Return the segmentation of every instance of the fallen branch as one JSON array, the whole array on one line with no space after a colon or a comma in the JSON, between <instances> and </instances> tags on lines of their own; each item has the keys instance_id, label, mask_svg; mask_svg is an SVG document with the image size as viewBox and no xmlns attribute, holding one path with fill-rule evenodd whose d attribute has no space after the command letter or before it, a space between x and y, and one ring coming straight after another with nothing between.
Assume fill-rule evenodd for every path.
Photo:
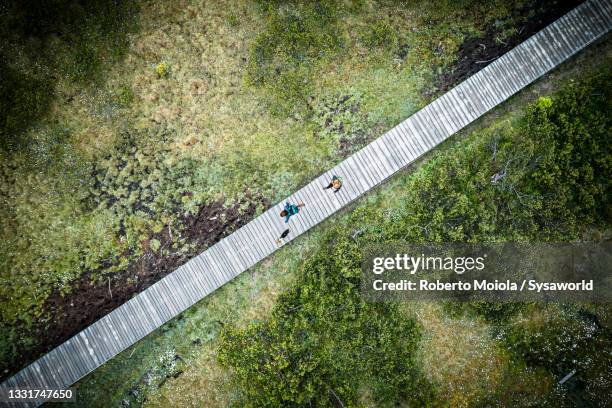
<instances>
[{"instance_id":1,"label":"fallen branch","mask_svg":"<svg viewBox=\"0 0 612 408\"><path fill-rule=\"evenodd\" d=\"M497 145L497 140L496 138L492 147L493 153L493 161L494 165L496 163Z\"/></svg>"},{"instance_id":2,"label":"fallen branch","mask_svg":"<svg viewBox=\"0 0 612 408\"><path fill-rule=\"evenodd\" d=\"M362 229L357 230L355 233L354 232L351 236L352 239L355 240L356 240L357 237L361 236L364 232L364 230Z\"/></svg>"},{"instance_id":3,"label":"fallen branch","mask_svg":"<svg viewBox=\"0 0 612 408\"><path fill-rule=\"evenodd\" d=\"M522 199L527 197L532 198L532 196L528 194L522 194L518 192L514 186L511 186L511 189L515 194L519 202L522 206L526 206L528 205L524 203Z\"/></svg>"},{"instance_id":4,"label":"fallen branch","mask_svg":"<svg viewBox=\"0 0 612 408\"><path fill-rule=\"evenodd\" d=\"M561 385L565 383L567 381L576 373L576 369L573 369L572 371L568 373L565 377L558 382L559 385Z\"/></svg>"},{"instance_id":5,"label":"fallen branch","mask_svg":"<svg viewBox=\"0 0 612 408\"><path fill-rule=\"evenodd\" d=\"M501 180L506 177L509 164L511 163L513 159L509 159L506 163L503 170L494 174L491 178L491 182L492 184L496 184Z\"/></svg>"},{"instance_id":6,"label":"fallen branch","mask_svg":"<svg viewBox=\"0 0 612 408\"><path fill-rule=\"evenodd\" d=\"M330 388L330 391L339 403L342 408L344 408L344 406L341 400L340 399L333 390L333 389Z\"/></svg>"},{"instance_id":7,"label":"fallen branch","mask_svg":"<svg viewBox=\"0 0 612 408\"><path fill-rule=\"evenodd\" d=\"M477 64L483 64L488 63L495 60L500 57L495 57L493 58L488 60L478 61L474 62Z\"/></svg>"}]
</instances>

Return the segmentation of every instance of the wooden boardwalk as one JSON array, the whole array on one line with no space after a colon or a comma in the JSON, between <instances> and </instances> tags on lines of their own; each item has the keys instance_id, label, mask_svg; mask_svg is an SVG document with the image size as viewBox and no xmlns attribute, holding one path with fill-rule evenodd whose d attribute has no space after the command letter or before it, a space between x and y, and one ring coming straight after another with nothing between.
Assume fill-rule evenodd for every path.
<instances>
[{"instance_id":1,"label":"wooden boardwalk","mask_svg":"<svg viewBox=\"0 0 612 408\"><path fill-rule=\"evenodd\" d=\"M608 32L612 25L612 0L590 0L550 25L410 117L364 148L287 198L291 202L304 201L307 205L286 224L279 214L285 204L284 200L229 236L225 238L138 295L5 381L0 387L65 389L229 281L278 249L275 240L288 225L291 229L289 240L293 239L319 223L408 165L443 141ZM332 175L341 176L345 183L338 194L321 188L329 183ZM21 406L38 406L41 402L21 403Z\"/></svg>"}]
</instances>

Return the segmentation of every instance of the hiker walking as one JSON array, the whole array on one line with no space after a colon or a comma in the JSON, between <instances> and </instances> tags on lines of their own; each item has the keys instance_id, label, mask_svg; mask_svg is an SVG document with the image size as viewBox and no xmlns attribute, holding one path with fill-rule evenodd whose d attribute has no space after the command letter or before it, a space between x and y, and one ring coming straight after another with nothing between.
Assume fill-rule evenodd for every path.
<instances>
[{"instance_id":1,"label":"hiker walking","mask_svg":"<svg viewBox=\"0 0 612 408\"><path fill-rule=\"evenodd\" d=\"M339 176L333 175L331 181L328 186L324 187L324 190L328 189L333 188L334 192L335 193L336 193L341 189L342 185L342 180Z\"/></svg>"},{"instance_id":2,"label":"hiker walking","mask_svg":"<svg viewBox=\"0 0 612 408\"><path fill-rule=\"evenodd\" d=\"M298 214L301 207L305 206L306 205L302 202L298 202L298 204L291 204L287 201L284 208L280 213L280 217L285 217L285 223L289 223L288 222L291 216Z\"/></svg>"}]
</instances>

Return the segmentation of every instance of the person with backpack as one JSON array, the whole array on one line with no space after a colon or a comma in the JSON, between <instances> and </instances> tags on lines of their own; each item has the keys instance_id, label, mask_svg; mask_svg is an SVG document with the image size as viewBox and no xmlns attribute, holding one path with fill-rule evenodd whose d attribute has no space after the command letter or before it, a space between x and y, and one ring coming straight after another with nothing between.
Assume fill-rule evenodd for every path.
<instances>
[{"instance_id":1,"label":"person with backpack","mask_svg":"<svg viewBox=\"0 0 612 408\"><path fill-rule=\"evenodd\" d=\"M285 217L285 223L288 223L290 217L299 213L301 207L305 206L306 205L302 202L298 202L298 204L291 204L287 201L284 208L280 213L280 217Z\"/></svg>"},{"instance_id":2,"label":"person with backpack","mask_svg":"<svg viewBox=\"0 0 612 408\"><path fill-rule=\"evenodd\" d=\"M324 187L324 190L332 188L334 189L334 193L336 193L341 189L342 185L342 179L339 177L335 175L333 175L331 181L327 187Z\"/></svg>"}]
</instances>

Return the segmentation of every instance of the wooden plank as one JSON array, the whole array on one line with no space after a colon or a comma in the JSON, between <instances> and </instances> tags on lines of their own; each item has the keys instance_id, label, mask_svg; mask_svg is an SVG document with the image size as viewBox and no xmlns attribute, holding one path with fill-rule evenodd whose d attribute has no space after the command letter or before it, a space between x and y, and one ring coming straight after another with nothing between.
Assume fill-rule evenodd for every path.
<instances>
[{"instance_id":1,"label":"wooden plank","mask_svg":"<svg viewBox=\"0 0 612 408\"><path fill-rule=\"evenodd\" d=\"M299 213L291 218L290 223L294 222L300 226L299 231L300 234L306 231L319 222L331 208L322 202L322 198L318 191L315 190L313 183L309 183L295 194L294 195L294 205L301 201L305 203L305 207L300 208Z\"/></svg>"},{"instance_id":2,"label":"wooden plank","mask_svg":"<svg viewBox=\"0 0 612 408\"><path fill-rule=\"evenodd\" d=\"M219 283L217 281L216 276L214 272L213 267L208 260L208 256L211 254L207 251L198 256L198 271L202 276L206 282L207 282L211 292L215 290L219 287Z\"/></svg>"},{"instance_id":3,"label":"wooden plank","mask_svg":"<svg viewBox=\"0 0 612 408\"><path fill-rule=\"evenodd\" d=\"M375 166L379 171L379 176L381 180L385 179L396 172L401 167L390 161L389 154L384 152L380 143L380 139L377 139L368 146L371 153L375 158L373 162Z\"/></svg>"},{"instance_id":4,"label":"wooden plank","mask_svg":"<svg viewBox=\"0 0 612 408\"><path fill-rule=\"evenodd\" d=\"M484 112L488 111L487 106L486 108L485 103L480 96L476 93L476 85L474 82L474 76L473 76L466 79L462 85L462 89L465 90L467 96L470 102L474 107L479 116Z\"/></svg>"},{"instance_id":5,"label":"wooden plank","mask_svg":"<svg viewBox=\"0 0 612 408\"><path fill-rule=\"evenodd\" d=\"M426 147L426 150L430 150L437 145L434 134L430 132L430 127L434 125L428 123L421 110L414 115L412 117L410 123L416 129L416 133L420 136L425 143Z\"/></svg>"},{"instance_id":6,"label":"wooden plank","mask_svg":"<svg viewBox=\"0 0 612 408\"><path fill-rule=\"evenodd\" d=\"M462 116L462 122L464 125L472 122L476 117L476 116L471 113L469 108L467 107L465 102L459 92L459 88L455 87L445 95L448 95L451 102L455 110L459 111Z\"/></svg>"},{"instance_id":7,"label":"wooden plank","mask_svg":"<svg viewBox=\"0 0 612 408\"><path fill-rule=\"evenodd\" d=\"M419 134L413 124L412 118L405 121L398 125L398 129L405 134L407 138L413 142L413 145L417 154L417 157L419 157L428 150L427 144L423 137Z\"/></svg>"},{"instance_id":8,"label":"wooden plank","mask_svg":"<svg viewBox=\"0 0 612 408\"><path fill-rule=\"evenodd\" d=\"M361 150L351 157L354 159L351 162L353 172L356 178L360 183L362 187L359 191L360 194L370 189L374 185L373 180L372 182L373 177L368 166L369 162L364 156L363 150Z\"/></svg>"},{"instance_id":9,"label":"wooden plank","mask_svg":"<svg viewBox=\"0 0 612 408\"><path fill-rule=\"evenodd\" d=\"M395 155L398 156L397 159L402 165L404 167L410 163L415 157L415 152L413 147L410 142L410 140L400 133L396 126L383 136L387 138L386 143L387 143L396 148Z\"/></svg>"},{"instance_id":10,"label":"wooden plank","mask_svg":"<svg viewBox=\"0 0 612 408\"><path fill-rule=\"evenodd\" d=\"M340 170L335 174L343 179L342 193L341 197L346 197L352 199L358 195L357 186L358 180L355 180L353 175L352 170L345 160L339 166ZM328 179L331 180L331 177Z\"/></svg>"},{"instance_id":11,"label":"wooden plank","mask_svg":"<svg viewBox=\"0 0 612 408\"><path fill-rule=\"evenodd\" d=\"M314 182L307 184L304 189L304 194L308 197L313 197L314 201L313 202L314 206L306 206L305 210L313 210L315 212L305 211L305 215L313 215L313 217L309 223L309 229L338 210L333 199L333 192L329 191L324 191L320 186L321 181L318 177ZM332 196L328 195L332 193Z\"/></svg>"},{"instance_id":12,"label":"wooden plank","mask_svg":"<svg viewBox=\"0 0 612 408\"><path fill-rule=\"evenodd\" d=\"M350 182L354 193L353 197L355 198L360 196L364 190L368 189L367 188L364 183L365 183L359 171L360 171L359 166L357 166L353 155L343 162L342 166L347 168L344 178L350 180Z\"/></svg>"},{"instance_id":13,"label":"wooden plank","mask_svg":"<svg viewBox=\"0 0 612 408\"><path fill-rule=\"evenodd\" d=\"M376 165L376 159L372 156L370 147L367 146L358 152L359 156L358 157L361 169L365 170L367 176L366 180L369 189L377 184L381 178Z\"/></svg>"},{"instance_id":14,"label":"wooden plank","mask_svg":"<svg viewBox=\"0 0 612 408\"><path fill-rule=\"evenodd\" d=\"M243 240L243 233L241 230L237 230L235 235L231 234L224 239L224 245L234 249L235 253L234 259L237 264L237 269L241 271L245 270L251 267L255 263L251 263L251 259L248 251L241 250L249 245Z\"/></svg>"},{"instance_id":15,"label":"wooden plank","mask_svg":"<svg viewBox=\"0 0 612 408\"><path fill-rule=\"evenodd\" d=\"M424 110L426 112L432 117L435 125L433 129L438 141L444 140L447 135L453 134L462 127L455 126L450 120L451 113L447 113L447 109L443 106L442 99L438 98L427 106Z\"/></svg>"},{"instance_id":16,"label":"wooden plank","mask_svg":"<svg viewBox=\"0 0 612 408\"><path fill-rule=\"evenodd\" d=\"M514 76L515 70L511 70L503 72L501 70L501 66L505 66L505 64L495 64L495 62L488 66L488 73L490 78L496 78L497 80L492 85L493 89L498 96L500 100L505 100L514 94L519 87L515 85L515 80Z\"/></svg>"},{"instance_id":17,"label":"wooden plank","mask_svg":"<svg viewBox=\"0 0 612 408\"><path fill-rule=\"evenodd\" d=\"M552 25L554 34L560 43L560 49L564 58L568 58L572 53L572 45L567 35L568 30L567 25L568 23L566 18L563 18L558 21L558 24Z\"/></svg>"},{"instance_id":18,"label":"wooden plank","mask_svg":"<svg viewBox=\"0 0 612 408\"><path fill-rule=\"evenodd\" d=\"M446 116L449 122L452 127L451 131L449 135L453 134L464 127L467 122L464 115L462 110L458 106L454 106L454 101L451 96L450 92L445 93L445 94L438 98L436 102L440 105L441 109L447 114L443 115Z\"/></svg>"},{"instance_id":19,"label":"wooden plank","mask_svg":"<svg viewBox=\"0 0 612 408\"><path fill-rule=\"evenodd\" d=\"M399 166L398 169L401 169L408 165L414 158L414 154L407 141L402 138L396 130L393 129L381 138L387 150L395 163Z\"/></svg>"},{"instance_id":20,"label":"wooden plank","mask_svg":"<svg viewBox=\"0 0 612 408\"><path fill-rule=\"evenodd\" d=\"M200 282L200 289L202 293L208 294L213 292L217 288L214 284L211 276L210 271L204 261L201 257L197 257L197 263L194 264L194 271L190 275Z\"/></svg>"}]
</instances>

